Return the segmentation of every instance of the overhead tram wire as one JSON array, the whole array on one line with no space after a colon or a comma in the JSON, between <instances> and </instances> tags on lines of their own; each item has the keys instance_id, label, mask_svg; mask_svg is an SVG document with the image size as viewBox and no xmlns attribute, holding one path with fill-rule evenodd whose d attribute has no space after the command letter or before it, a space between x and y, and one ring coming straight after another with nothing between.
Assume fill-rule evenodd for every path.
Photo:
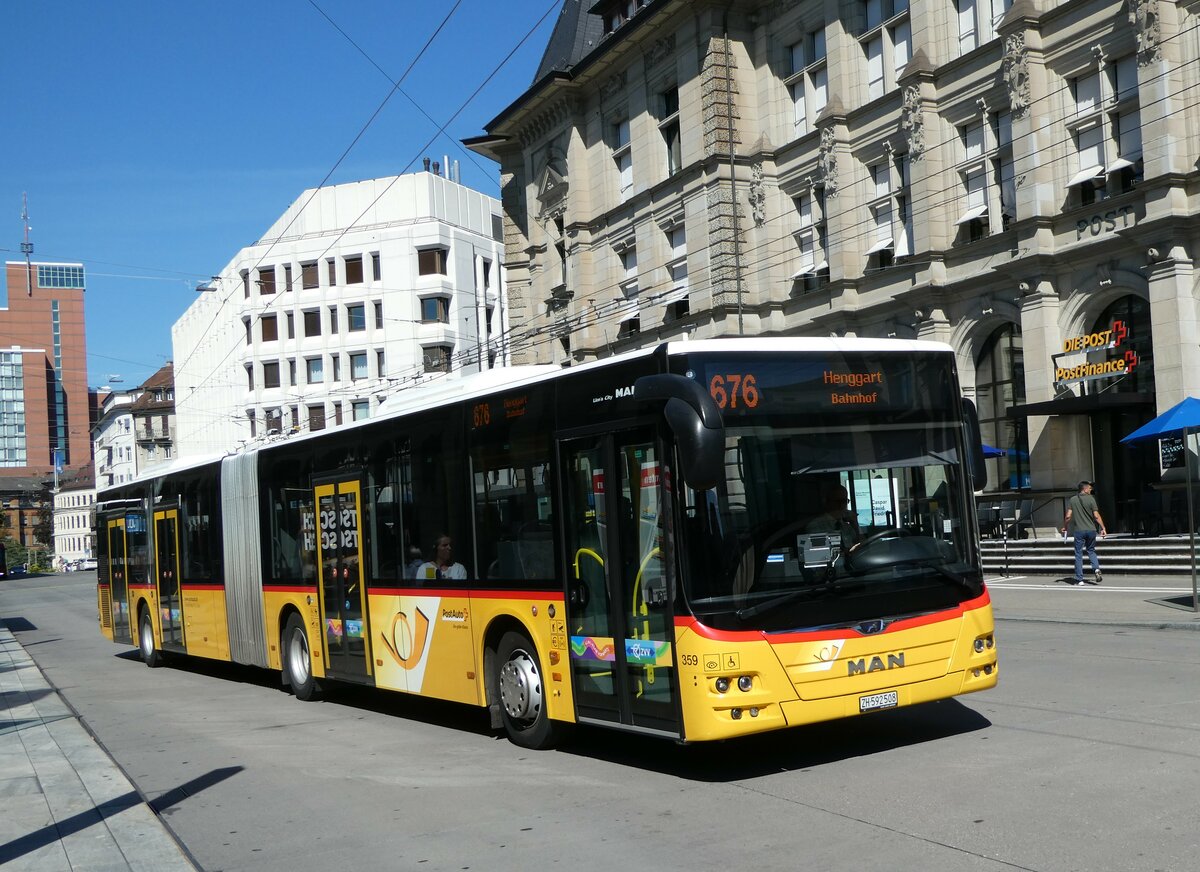
<instances>
[{"instance_id":1,"label":"overhead tram wire","mask_svg":"<svg viewBox=\"0 0 1200 872\"><path fill-rule=\"evenodd\" d=\"M329 180L375 120L409 74L444 28L463 1L455 0L454 4L422 47L373 113L310 195L279 234L275 237L250 269L257 270L277 243L287 232ZM195 355L195 348L179 366L184 366ZM215 323L216 317L220 310L218 305L209 326ZM217 364L219 366L229 355Z\"/></svg>"},{"instance_id":2,"label":"overhead tram wire","mask_svg":"<svg viewBox=\"0 0 1200 872\"><path fill-rule=\"evenodd\" d=\"M432 124L437 125L436 120L409 94L373 59L330 15L313 0L307 1L389 82L395 85L401 94ZM461 142L451 137L446 138L485 175L490 175L491 171L481 165L473 154L463 146Z\"/></svg>"},{"instance_id":3,"label":"overhead tram wire","mask_svg":"<svg viewBox=\"0 0 1200 872\"><path fill-rule=\"evenodd\" d=\"M952 202L957 202L962 193L961 184L952 184L938 190L924 194L924 198L928 201L938 194L953 192L953 198L926 205L919 209L911 209L910 213L914 219L919 215L930 213ZM611 308L615 311L621 302L616 299L592 306L596 315L589 320L587 316L577 319L575 329L601 323L612 313L604 314L603 310ZM510 327L508 330L486 341L510 340L507 345L509 351L526 347L525 338L515 332L517 328ZM1036 98L1030 102L1030 112L1035 105L1054 98L1071 88L1071 80L1066 80L1062 85ZM939 148L950 146L957 146L961 141L956 131L954 135L942 141L926 147L926 154ZM757 269L753 271L751 275L767 270L786 260L790 260L795 255L790 252L784 252L778 261L767 260ZM474 97L498 71L498 67L488 78L446 124L441 127L433 139L441 135L444 130L471 101ZM1014 142L1025 136L1038 134L1058 123L1058 120L1050 120L1026 134L1022 134L1018 137L1014 137ZM913 266L913 261L906 262L874 270L871 275L877 275L886 271L907 268ZM1155 78L1176 74L1186 64L1194 63L1197 59L1192 59L1177 65L1161 74L1157 74ZM860 178L840 188L841 192L849 190L860 184L866 185L868 179ZM851 240L866 238L875 234L873 225L867 231L847 237ZM779 238L765 241L759 245L750 249L747 253L751 253L779 242ZM412 380L401 373L382 377L389 382ZM535 339L540 338L541 330L533 328L520 328L522 332ZM768 223L772 221L794 219L796 214L789 212L783 212L772 219L768 219ZM1181 30L1166 39L1173 39L1177 36L1182 36L1189 32L1200 29L1200 25L1193 25L1192 27ZM1186 86L1159 99L1165 100L1189 90L1193 90L1195 86ZM475 355L477 348L473 348L455 354L456 359L460 354L464 355L461 360L469 359ZM334 243L352 229L362 215L360 215L335 239ZM537 29L546 16L544 16L518 44L517 48ZM598 292L611 291L615 292L620 285L614 284L598 289ZM1069 136L1049 145L1059 145L1073 142L1073 137ZM417 378L427 374L415 368L408 371L415 373ZM1154 80L1150 79L1139 79L1139 85ZM238 345L226 355L226 359L235 351ZM556 2L547 13L558 7ZM1143 105L1148 106L1160 101L1153 101ZM702 193L697 193L694 197L699 198ZM529 341L528 346L532 347L533 343ZM515 47L509 57L517 50ZM514 342L522 343L514 346ZM332 248L332 243L326 252Z\"/></svg>"},{"instance_id":4,"label":"overhead tram wire","mask_svg":"<svg viewBox=\"0 0 1200 872\"><path fill-rule=\"evenodd\" d=\"M910 208L912 219L940 210L959 201L963 193L962 183L954 183L945 187L922 193L926 202L919 208ZM785 251L759 262L759 267L752 271L750 276L765 271L794 258L794 251ZM575 326L588 326L599 323L620 308L622 300L615 298L593 306L594 310L612 309L612 312L600 313L592 322L581 322ZM1139 103L1140 109L1178 96L1190 90L1200 90L1200 86L1188 85L1153 101ZM872 237L876 231L874 225L869 225L861 232L839 238L837 242L856 241ZM908 268L923 261L910 260L873 270L871 275ZM1058 119L1051 119L1026 134L1014 137L1013 142L1019 142L1023 137L1037 135L1059 123ZM962 140L956 135L927 147L926 153L942 147L958 145ZM751 254L763 248L778 244L783 238L775 237L749 249L746 253ZM797 216L794 212L784 211L763 223L793 219ZM850 190L859 185L868 183L869 179L862 177L838 189L840 193ZM1069 88L1069 83L1063 87L1047 93L1033 102L1049 99ZM1052 147L1074 143L1073 137L1069 135L1046 145ZM596 293L616 292L621 287L619 283L597 288ZM1158 77L1172 75L1182 68L1182 63L1164 73ZM706 195L701 191L690 196L689 201L700 199ZM934 198L943 194L951 194L948 198L934 202ZM1139 83L1153 81L1152 79L1141 79ZM1195 63L1199 58L1183 62ZM1194 103L1183 108L1194 108ZM896 192L892 191L888 196L894 196ZM644 272L639 278L649 274Z\"/></svg>"},{"instance_id":5,"label":"overhead tram wire","mask_svg":"<svg viewBox=\"0 0 1200 872\"><path fill-rule=\"evenodd\" d=\"M415 163L444 132L491 81L541 25L552 12L559 8L559 0L554 0L537 21L525 34L499 63L466 99L453 114L418 151L416 155L405 165L401 172L393 176L387 186L364 208L362 212L335 236L321 254L317 255L317 261L322 258L348 233L355 228L364 215L368 214L371 210L399 179L404 172ZM212 373L204 378L194 387L198 388L205 384L218 367L222 366L239 348L241 344L235 344L214 367ZM257 323L266 312L266 308L251 319L251 324ZM269 247L252 269L256 269L262 263L270 249ZM276 239L281 238L288 228L286 226ZM462 1L457 0L455 8ZM269 301L267 307L271 306Z\"/></svg>"}]
</instances>

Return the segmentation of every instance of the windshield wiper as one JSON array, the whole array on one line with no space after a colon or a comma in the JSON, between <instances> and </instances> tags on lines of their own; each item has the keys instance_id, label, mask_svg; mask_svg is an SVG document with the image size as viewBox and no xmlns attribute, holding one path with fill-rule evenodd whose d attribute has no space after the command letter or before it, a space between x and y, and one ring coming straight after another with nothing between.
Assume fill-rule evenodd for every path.
<instances>
[{"instance_id":1,"label":"windshield wiper","mask_svg":"<svg viewBox=\"0 0 1200 872\"><path fill-rule=\"evenodd\" d=\"M862 587L861 583L851 584L829 580L821 584L791 591L767 601L740 609L736 613L737 618L744 620L798 601L823 595L837 594Z\"/></svg>"}]
</instances>

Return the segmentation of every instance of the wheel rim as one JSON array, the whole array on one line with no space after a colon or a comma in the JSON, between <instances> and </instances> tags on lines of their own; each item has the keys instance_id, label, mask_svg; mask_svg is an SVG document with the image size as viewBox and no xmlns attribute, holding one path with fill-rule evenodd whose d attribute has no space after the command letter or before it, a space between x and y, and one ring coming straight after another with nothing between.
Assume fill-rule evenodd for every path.
<instances>
[{"instance_id":1,"label":"wheel rim","mask_svg":"<svg viewBox=\"0 0 1200 872\"><path fill-rule=\"evenodd\" d=\"M141 623L140 639L143 658L148 658L154 653L154 646L152 628L148 619L144 617Z\"/></svg>"},{"instance_id":2,"label":"wheel rim","mask_svg":"<svg viewBox=\"0 0 1200 872\"><path fill-rule=\"evenodd\" d=\"M500 697L502 706L510 719L521 722L530 722L538 718L542 705L542 684L536 663L526 651L519 649L513 652L500 671Z\"/></svg>"},{"instance_id":3,"label":"wheel rim","mask_svg":"<svg viewBox=\"0 0 1200 872\"><path fill-rule=\"evenodd\" d=\"M289 647L289 666L294 684L304 684L309 678L309 665L307 645L303 632L298 630L293 632Z\"/></svg>"}]
</instances>

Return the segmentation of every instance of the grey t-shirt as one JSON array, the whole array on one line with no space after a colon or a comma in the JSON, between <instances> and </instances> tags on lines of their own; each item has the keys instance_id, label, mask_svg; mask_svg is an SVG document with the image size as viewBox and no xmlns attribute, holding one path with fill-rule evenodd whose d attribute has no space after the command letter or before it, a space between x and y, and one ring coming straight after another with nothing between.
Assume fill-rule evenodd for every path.
<instances>
[{"instance_id":1,"label":"grey t-shirt","mask_svg":"<svg viewBox=\"0 0 1200 872\"><path fill-rule=\"evenodd\" d=\"M1071 532L1080 531L1098 532L1098 526L1095 519L1094 513L1098 511L1098 505L1094 497L1089 494L1078 493L1068 501L1068 507L1071 512L1071 519L1070 526Z\"/></svg>"}]
</instances>

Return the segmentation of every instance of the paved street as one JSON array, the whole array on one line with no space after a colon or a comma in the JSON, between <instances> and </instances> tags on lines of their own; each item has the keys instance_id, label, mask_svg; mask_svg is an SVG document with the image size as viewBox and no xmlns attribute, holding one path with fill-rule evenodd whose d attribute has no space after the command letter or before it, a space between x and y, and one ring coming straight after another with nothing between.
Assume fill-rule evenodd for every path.
<instances>
[{"instance_id":1,"label":"paved street","mask_svg":"<svg viewBox=\"0 0 1200 872\"><path fill-rule=\"evenodd\" d=\"M1200 636L1174 628L1190 626L1194 614L1152 602L1190 589L1190 580L1106 581L1102 588L1068 589L1047 579L995 579L994 587L1003 670L998 689L954 701L713 746L683 747L585 729L561 752L524 752L487 731L482 713L453 706L347 689L318 704L301 704L282 691L274 674L200 661L149 671L131 650L103 641L96 623L93 573L8 582L0 590L0 617L205 870L323 870L352 861L355 868L516 870L538 865L600 870L620 864L654 869L1191 870L1200 851L1192 807L1200 772Z\"/></svg>"}]
</instances>

